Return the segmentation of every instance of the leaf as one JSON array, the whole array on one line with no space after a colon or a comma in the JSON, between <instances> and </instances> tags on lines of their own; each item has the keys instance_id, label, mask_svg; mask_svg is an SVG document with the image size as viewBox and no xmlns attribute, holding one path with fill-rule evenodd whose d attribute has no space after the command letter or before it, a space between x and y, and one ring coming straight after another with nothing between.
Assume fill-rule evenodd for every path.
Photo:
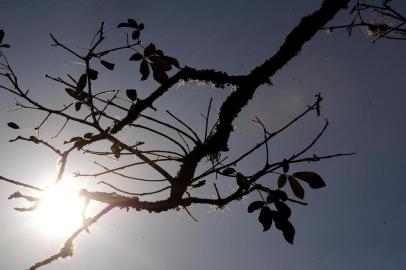
<instances>
[{"instance_id":1,"label":"leaf","mask_svg":"<svg viewBox=\"0 0 406 270\"><path fill-rule=\"evenodd\" d=\"M168 61L174 66L179 69L180 69L180 66L178 60L175 58L167 56L164 56L164 58Z\"/></svg>"},{"instance_id":2,"label":"leaf","mask_svg":"<svg viewBox=\"0 0 406 270\"><path fill-rule=\"evenodd\" d=\"M294 177L290 176L288 176L288 179L292 190L295 196L301 199L305 198L304 197L304 190L300 184Z\"/></svg>"},{"instance_id":3,"label":"leaf","mask_svg":"<svg viewBox=\"0 0 406 270\"><path fill-rule=\"evenodd\" d=\"M76 91L83 91L83 90L85 87L87 83L87 74L85 73L86 74L82 74L78 81L78 83L76 87Z\"/></svg>"},{"instance_id":4,"label":"leaf","mask_svg":"<svg viewBox=\"0 0 406 270\"><path fill-rule=\"evenodd\" d=\"M141 75L142 75L141 80L146 80L148 77L150 72L149 67L147 60L143 59L145 60L142 60L140 67L140 71Z\"/></svg>"},{"instance_id":5,"label":"leaf","mask_svg":"<svg viewBox=\"0 0 406 270\"><path fill-rule=\"evenodd\" d=\"M270 208L266 206L263 206L261 210L258 218L259 222L263 225L263 231L266 231L270 229L272 224L272 212Z\"/></svg>"},{"instance_id":6,"label":"leaf","mask_svg":"<svg viewBox=\"0 0 406 270\"><path fill-rule=\"evenodd\" d=\"M78 111L81 109L82 103L83 102L76 102L75 105L75 110Z\"/></svg>"},{"instance_id":7,"label":"leaf","mask_svg":"<svg viewBox=\"0 0 406 270\"><path fill-rule=\"evenodd\" d=\"M286 173L289 171L289 163L285 158L282 162L282 164L283 172Z\"/></svg>"},{"instance_id":8,"label":"leaf","mask_svg":"<svg viewBox=\"0 0 406 270\"><path fill-rule=\"evenodd\" d=\"M137 91L134 89L127 89L126 92L127 97L132 101L135 101L137 98Z\"/></svg>"},{"instance_id":9,"label":"leaf","mask_svg":"<svg viewBox=\"0 0 406 270\"><path fill-rule=\"evenodd\" d=\"M93 135L93 133L89 132L87 133L86 133L82 136L86 139L91 139L91 138Z\"/></svg>"},{"instance_id":10,"label":"leaf","mask_svg":"<svg viewBox=\"0 0 406 270\"><path fill-rule=\"evenodd\" d=\"M154 55L149 58L160 70L167 71L171 70L172 66L170 62L164 58L160 56L156 56Z\"/></svg>"},{"instance_id":11,"label":"leaf","mask_svg":"<svg viewBox=\"0 0 406 270\"><path fill-rule=\"evenodd\" d=\"M1 44L0 47L5 48L9 48L12 47L8 44Z\"/></svg>"},{"instance_id":12,"label":"leaf","mask_svg":"<svg viewBox=\"0 0 406 270\"><path fill-rule=\"evenodd\" d=\"M277 181L278 187L278 188L282 188L287 182L287 178L285 174L281 174L278 178L278 183Z\"/></svg>"},{"instance_id":13,"label":"leaf","mask_svg":"<svg viewBox=\"0 0 406 270\"><path fill-rule=\"evenodd\" d=\"M35 144L39 144L40 140L36 137L34 136L30 136L30 140L34 142Z\"/></svg>"},{"instance_id":14,"label":"leaf","mask_svg":"<svg viewBox=\"0 0 406 270\"><path fill-rule=\"evenodd\" d=\"M120 23L117 27L117 28L130 27L131 27L129 23Z\"/></svg>"},{"instance_id":15,"label":"leaf","mask_svg":"<svg viewBox=\"0 0 406 270\"><path fill-rule=\"evenodd\" d=\"M206 180L201 180L199 181L195 184L190 185L194 188L198 188L204 186L206 182Z\"/></svg>"},{"instance_id":16,"label":"leaf","mask_svg":"<svg viewBox=\"0 0 406 270\"><path fill-rule=\"evenodd\" d=\"M138 30L136 30L132 32L132 39L135 40L139 39L140 33L140 31Z\"/></svg>"},{"instance_id":17,"label":"leaf","mask_svg":"<svg viewBox=\"0 0 406 270\"><path fill-rule=\"evenodd\" d=\"M77 99L77 95L76 90L69 88L65 88L65 90L68 94L69 95L74 98Z\"/></svg>"},{"instance_id":18,"label":"leaf","mask_svg":"<svg viewBox=\"0 0 406 270\"><path fill-rule=\"evenodd\" d=\"M250 185L250 183L248 181L247 177L238 172L236 175L237 185L243 189L248 189Z\"/></svg>"},{"instance_id":19,"label":"leaf","mask_svg":"<svg viewBox=\"0 0 406 270\"><path fill-rule=\"evenodd\" d=\"M3 30L0 30L0 44L1 44L5 34Z\"/></svg>"},{"instance_id":20,"label":"leaf","mask_svg":"<svg viewBox=\"0 0 406 270\"><path fill-rule=\"evenodd\" d=\"M142 23L139 24L139 29L142 30L144 29L144 24Z\"/></svg>"},{"instance_id":21,"label":"leaf","mask_svg":"<svg viewBox=\"0 0 406 270\"><path fill-rule=\"evenodd\" d=\"M153 72L153 76L156 81L161 84L164 84L167 80L168 82L169 78L167 74L162 70L160 69L153 63L151 65Z\"/></svg>"},{"instance_id":22,"label":"leaf","mask_svg":"<svg viewBox=\"0 0 406 270\"><path fill-rule=\"evenodd\" d=\"M98 71L97 71L93 69L88 69L87 72L88 75L91 80L96 80L98 76Z\"/></svg>"},{"instance_id":23,"label":"leaf","mask_svg":"<svg viewBox=\"0 0 406 270\"><path fill-rule=\"evenodd\" d=\"M65 141L64 144L66 144L82 140L82 139L83 138L79 137L75 136L77 137L72 137L69 141Z\"/></svg>"},{"instance_id":24,"label":"leaf","mask_svg":"<svg viewBox=\"0 0 406 270\"><path fill-rule=\"evenodd\" d=\"M235 173L235 169L230 167L226 168L222 171L222 174L227 175L231 175Z\"/></svg>"},{"instance_id":25,"label":"leaf","mask_svg":"<svg viewBox=\"0 0 406 270\"><path fill-rule=\"evenodd\" d=\"M133 19L128 19L128 23L130 26L131 27L138 28L138 26L137 22Z\"/></svg>"},{"instance_id":26,"label":"leaf","mask_svg":"<svg viewBox=\"0 0 406 270\"><path fill-rule=\"evenodd\" d=\"M287 220L283 222L282 229L283 235L286 241L290 243L291 244L293 244L294 240L295 230L292 224Z\"/></svg>"},{"instance_id":27,"label":"leaf","mask_svg":"<svg viewBox=\"0 0 406 270\"><path fill-rule=\"evenodd\" d=\"M132 61L139 61L143 59L144 58L140 53L136 53L132 55L129 60Z\"/></svg>"},{"instance_id":28,"label":"leaf","mask_svg":"<svg viewBox=\"0 0 406 270\"><path fill-rule=\"evenodd\" d=\"M12 122L8 122L7 124L10 128L15 129L20 129L20 128L16 123Z\"/></svg>"},{"instance_id":29,"label":"leaf","mask_svg":"<svg viewBox=\"0 0 406 270\"><path fill-rule=\"evenodd\" d=\"M100 63L105 67L110 70L114 70L115 64L108 62L104 60L101 60Z\"/></svg>"},{"instance_id":30,"label":"leaf","mask_svg":"<svg viewBox=\"0 0 406 270\"><path fill-rule=\"evenodd\" d=\"M155 53L156 49L155 45L151 43L144 49L144 56L147 57L148 57Z\"/></svg>"},{"instance_id":31,"label":"leaf","mask_svg":"<svg viewBox=\"0 0 406 270\"><path fill-rule=\"evenodd\" d=\"M248 213L252 213L257 210L258 210L264 206L264 202L262 201L255 201L251 203L248 207Z\"/></svg>"},{"instance_id":32,"label":"leaf","mask_svg":"<svg viewBox=\"0 0 406 270\"><path fill-rule=\"evenodd\" d=\"M276 201L274 202L276 209L277 209L279 214L281 218L288 219L291 215L291 209L284 203L280 201Z\"/></svg>"},{"instance_id":33,"label":"leaf","mask_svg":"<svg viewBox=\"0 0 406 270\"><path fill-rule=\"evenodd\" d=\"M115 157L118 158L120 157L120 142L116 142L111 146L111 150Z\"/></svg>"},{"instance_id":34,"label":"leaf","mask_svg":"<svg viewBox=\"0 0 406 270\"><path fill-rule=\"evenodd\" d=\"M326 186L325 182L324 181L321 177L321 176L316 173L308 171L305 171L301 172L297 172L293 174L293 176L303 181L308 183L311 188L316 189L321 188Z\"/></svg>"}]
</instances>

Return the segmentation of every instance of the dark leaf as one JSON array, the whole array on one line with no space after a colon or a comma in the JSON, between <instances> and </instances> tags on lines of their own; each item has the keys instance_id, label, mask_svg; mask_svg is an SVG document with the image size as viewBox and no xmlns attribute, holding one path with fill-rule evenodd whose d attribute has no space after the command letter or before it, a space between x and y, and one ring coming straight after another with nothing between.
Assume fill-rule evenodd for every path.
<instances>
[{"instance_id":1,"label":"dark leaf","mask_svg":"<svg viewBox=\"0 0 406 270\"><path fill-rule=\"evenodd\" d=\"M172 57L166 56L163 57L168 61L174 66L179 69L180 67L178 60Z\"/></svg>"},{"instance_id":2,"label":"dark leaf","mask_svg":"<svg viewBox=\"0 0 406 270\"><path fill-rule=\"evenodd\" d=\"M98 76L98 71L92 69L88 69L87 72L88 75L91 80L96 80Z\"/></svg>"},{"instance_id":3,"label":"dark leaf","mask_svg":"<svg viewBox=\"0 0 406 270\"><path fill-rule=\"evenodd\" d=\"M108 62L104 60L101 60L100 63L105 67L110 70L114 70L115 64Z\"/></svg>"},{"instance_id":4,"label":"dark leaf","mask_svg":"<svg viewBox=\"0 0 406 270\"><path fill-rule=\"evenodd\" d=\"M258 219L259 221L263 226L263 231L266 231L270 229L272 224L272 212L270 208L266 206L265 206L261 208L260 214Z\"/></svg>"},{"instance_id":5,"label":"dark leaf","mask_svg":"<svg viewBox=\"0 0 406 270\"><path fill-rule=\"evenodd\" d=\"M284 185L285 187L285 185L287 181L287 176L285 174L281 174L278 178L278 183L277 181L278 187L278 188L282 188Z\"/></svg>"},{"instance_id":6,"label":"dark leaf","mask_svg":"<svg viewBox=\"0 0 406 270\"><path fill-rule=\"evenodd\" d=\"M20 128L16 123L12 122L8 122L7 124L10 128L15 129L20 129Z\"/></svg>"},{"instance_id":7,"label":"dark leaf","mask_svg":"<svg viewBox=\"0 0 406 270\"><path fill-rule=\"evenodd\" d=\"M93 133L89 132L87 133L86 133L82 136L86 139L91 139L91 138L93 135Z\"/></svg>"},{"instance_id":8,"label":"dark leaf","mask_svg":"<svg viewBox=\"0 0 406 270\"><path fill-rule=\"evenodd\" d=\"M137 22L133 19L128 19L128 23L131 27L138 28L138 26Z\"/></svg>"},{"instance_id":9,"label":"dark leaf","mask_svg":"<svg viewBox=\"0 0 406 270\"><path fill-rule=\"evenodd\" d=\"M258 210L264 206L264 202L262 201L255 201L251 203L248 207L248 213L251 213L257 210Z\"/></svg>"},{"instance_id":10,"label":"dark leaf","mask_svg":"<svg viewBox=\"0 0 406 270\"><path fill-rule=\"evenodd\" d=\"M132 26L128 23L120 23L117 27L117 28L130 27Z\"/></svg>"},{"instance_id":11,"label":"dark leaf","mask_svg":"<svg viewBox=\"0 0 406 270\"><path fill-rule=\"evenodd\" d=\"M295 196L301 199L305 198L304 197L304 190L300 184L294 177L290 176L288 176L288 179L292 190Z\"/></svg>"},{"instance_id":12,"label":"dark leaf","mask_svg":"<svg viewBox=\"0 0 406 270\"><path fill-rule=\"evenodd\" d=\"M132 39L135 40L139 39L140 33L140 31L138 30L136 30L132 32Z\"/></svg>"},{"instance_id":13,"label":"dark leaf","mask_svg":"<svg viewBox=\"0 0 406 270\"><path fill-rule=\"evenodd\" d=\"M5 34L3 30L0 30L0 44L1 44Z\"/></svg>"},{"instance_id":14,"label":"dark leaf","mask_svg":"<svg viewBox=\"0 0 406 270\"><path fill-rule=\"evenodd\" d=\"M278 211L281 218L288 219L291 215L291 211L289 207L284 203L280 201L275 201L274 204Z\"/></svg>"},{"instance_id":15,"label":"dark leaf","mask_svg":"<svg viewBox=\"0 0 406 270\"><path fill-rule=\"evenodd\" d=\"M119 142L115 142L111 147L111 150L115 157L118 158L120 157L120 144Z\"/></svg>"},{"instance_id":16,"label":"dark leaf","mask_svg":"<svg viewBox=\"0 0 406 270\"><path fill-rule=\"evenodd\" d=\"M76 102L75 105L75 110L78 111L81 109L82 103L83 102Z\"/></svg>"},{"instance_id":17,"label":"dark leaf","mask_svg":"<svg viewBox=\"0 0 406 270\"><path fill-rule=\"evenodd\" d=\"M1 44L0 47L5 48L9 48L12 47L8 44Z\"/></svg>"},{"instance_id":18,"label":"dark leaf","mask_svg":"<svg viewBox=\"0 0 406 270\"><path fill-rule=\"evenodd\" d=\"M289 163L285 158L282 163L283 172L286 173L289 171Z\"/></svg>"},{"instance_id":19,"label":"dark leaf","mask_svg":"<svg viewBox=\"0 0 406 270\"><path fill-rule=\"evenodd\" d=\"M30 136L30 140L34 142L36 144L38 144L40 142L38 138L34 136Z\"/></svg>"},{"instance_id":20,"label":"dark leaf","mask_svg":"<svg viewBox=\"0 0 406 270\"><path fill-rule=\"evenodd\" d=\"M271 190L269 190L266 199L267 204L268 203L272 203L280 198L277 197L277 196L275 191Z\"/></svg>"},{"instance_id":21,"label":"dark leaf","mask_svg":"<svg viewBox=\"0 0 406 270\"><path fill-rule=\"evenodd\" d=\"M77 94L76 90L69 88L65 88L65 91L72 97L76 99L77 99Z\"/></svg>"},{"instance_id":22,"label":"dark leaf","mask_svg":"<svg viewBox=\"0 0 406 270\"><path fill-rule=\"evenodd\" d=\"M132 55L129 60L132 61L138 61L144 58L143 57L140 53L136 53Z\"/></svg>"},{"instance_id":23,"label":"dark leaf","mask_svg":"<svg viewBox=\"0 0 406 270\"><path fill-rule=\"evenodd\" d=\"M230 167L226 168L222 171L222 174L227 175L231 175L235 173L235 169Z\"/></svg>"},{"instance_id":24,"label":"dark leaf","mask_svg":"<svg viewBox=\"0 0 406 270\"><path fill-rule=\"evenodd\" d=\"M139 29L142 30L144 29L144 24L142 23L139 24Z\"/></svg>"},{"instance_id":25,"label":"dark leaf","mask_svg":"<svg viewBox=\"0 0 406 270\"><path fill-rule=\"evenodd\" d=\"M145 60L142 60L140 67L140 71L141 75L142 75L141 80L146 80L148 77L150 72L149 67L147 60L143 59Z\"/></svg>"},{"instance_id":26,"label":"dark leaf","mask_svg":"<svg viewBox=\"0 0 406 270\"><path fill-rule=\"evenodd\" d=\"M190 185L194 188L196 188L204 186L206 182L206 180L201 180L195 184Z\"/></svg>"},{"instance_id":27,"label":"dark leaf","mask_svg":"<svg viewBox=\"0 0 406 270\"><path fill-rule=\"evenodd\" d=\"M286 201L287 200L287 196L286 192L285 192L281 190L275 190L274 193L277 198L278 199L282 201Z\"/></svg>"},{"instance_id":28,"label":"dark leaf","mask_svg":"<svg viewBox=\"0 0 406 270\"><path fill-rule=\"evenodd\" d=\"M83 90L85 87L87 83L87 74L85 73L86 74L82 74L78 81L77 88L76 86L76 91L83 91Z\"/></svg>"},{"instance_id":29,"label":"dark leaf","mask_svg":"<svg viewBox=\"0 0 406 270\"><path fill-rule=\"evenodd\" d=\"M63 142L65 143L65 144L74 142L82 140L82 138L80 137L73 137L68 141Z\"/></svg>"},{"instance_id":30,"label":"dark leaf","mask_svg":"<svg viewBox=\"0 0 406 270\"><path fill-rule=\"evenodd\" d=\"M308 183L311 188L316 189L326 186L325 182L324 181L321 177L321 176L316 173L308 171L303 171L305 172L297 172L293 174L293 176L303 181Z\"/></svg>"},{"instance_id":31,"label":"dark leaf","mask_svg":"<svg viewBox=\"0 0 406 270\"><path fill-rule=\"evenodd\" d=\"M283 233L285 240L291 244L293 244L294 240L295 230L292 224L287 220L282 223L283 224L281 229Z\"/></svg>"},{"instance_id":32,"label":"dark leaf","mask_svg":"<svg viewBox=\"0 0 406 270\"><path fill-rule=\"evenodd\" d=\"M156 49L155 45L151 43L144 49L144 56L147 57L148 57L155 53Z\"/></svg>"},{"instance_id":33,"label":"dark leaf","mask_svg":"<svg viewBox=\"0 0 406 270\"><path fill-rule=\"evenodd\" d=\"M163 57L159 56L152 56L149 58L160 70L167 71L171 70L172 67L170 62Z\"/></svg>"},{"instance_id":34,"label":"dark leaf","mask_svg":"<svg viewBox=\"0 0 406 270\"><path fill-rule=\"evenodd\" d=\"M250 185L249 181L248 181L247 177L238 172L236 175L236 178L238 186L242 188L243 189L248 189Z\"/></svg>"},{"instance_id":35,"label":"dark leaf","mask_svg":"<svg viewBox=\"0 0 406 270\"><path fill-rule=\"evenodd\" d=\"M156 81L161 84L164 84L167 80L168 82L169 78L167 74L162 70L160 69L153 63L151 65L153 72L153 76Z\"/></svg>"},{"instance_id":36,"label":"dark leaf","mask_svg":"<svg viewBox=\"0 0 406 270\"><path fill-rule=\"evenodd\" d=\"M137 91L134 89L127 89L126 92L127 97L132 101L135 101L137 98Z\"/></svg>"}]
</instances>

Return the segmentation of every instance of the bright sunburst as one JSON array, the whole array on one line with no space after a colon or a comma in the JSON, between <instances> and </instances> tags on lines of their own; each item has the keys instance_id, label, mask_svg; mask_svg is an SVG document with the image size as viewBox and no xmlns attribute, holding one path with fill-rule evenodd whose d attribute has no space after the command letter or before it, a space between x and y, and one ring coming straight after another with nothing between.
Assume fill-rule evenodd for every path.
<instances>
[{"instance_id":1,"label":"bright sunburst","mask_svg":"<svg viewBox=\"0 0 406 270\"><path fill-rule=\"evenodd\" d=\"M48 235L65 235L70 233L82 226L82 219L83 199L79 198L77 190L72 182L66 179L64 179L57 184L47 189L43 195L38 208L38 224L43 231Z\"/></svg>"}]
</instances>

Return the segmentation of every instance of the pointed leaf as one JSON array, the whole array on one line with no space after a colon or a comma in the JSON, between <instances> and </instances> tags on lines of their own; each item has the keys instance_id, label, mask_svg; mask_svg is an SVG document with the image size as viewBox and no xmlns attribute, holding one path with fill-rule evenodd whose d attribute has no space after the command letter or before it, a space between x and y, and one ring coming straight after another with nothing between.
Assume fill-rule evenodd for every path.
<instances>
[{"instance_id":1,"label":"pointed leaf","mask_svg":"<svg viewBox=\"0 0 406 270\"><path fill-rule=\"evenodd\" d=\"M174 66L179 69L180 69L180 66L178 60L172 57L166 56L163 57L168 61Z\"/></svg>"},{"instance_id":2,"label":"pointed leaf","mask_svg":"<svg viewBox=\"0 0 406 270\"><path fill-rule=\"evenodd\" d=\"M82 136L86 139L91 139L93 135L93 133L89 132L87 133L86 133Z\"/></svg>"},{"instance_id":3,"label":"pointed leaf","mask_svg":"<svg viewBox=\"0 0 406 270\"><path fill-rule=\"evenodd\" d=\"M144 24L142 23L139 24L139 29L142 30L144 29Z\"/></svg>"},{"instance_id":4,"label":"pointed leaf","mask_svg":"<svg viewBox=\"0 0 406 270\"><path fill-rule=\"evenodd\" d=\"M149 58L160 70L167 71L171 70L172 66L170 62L163 57L154 55Z\"/></svg>"},{"instance_id":5,"label":"pointed leaf","mask_svg":"<svg viewBox=\"0 0 406 270\"><path fill-rule=\"evenodd\" d=\"M137 22L133 19L128 19L128 23L130 26L131 27L138 28L138 26Z\"/></svg>"},{"instance_id":6,"label":"pointed leaf","mask_svg":"<svg viewBox=\"0 0 406 270\"><path fill-rule=\"evenodd\" d=\"M290 176L289 175L288 179L292 190L295 196L301 199L305 198L304 197L304 190L300 184L294 177Z\"/></svg>"},{"instance_id":7,"label":"pointed leaf","mask_svg":"<svg viewBox=\"0 0 406 270\"><path fill-rule=\"evenodd\" d=\"M156 81L161 84L164 84L167 80L168 82L169 78L167 74L162 70L160 69L153 63L151 65L153 72L153 76Z\"/></svg>"},{"instance_id":8,"label":"pointed leaf","mask_svg":"<svg viewBox=\"0 0 406 270\"><path fill-rule=\"evenodd\" d=\"M135 40L139 39L140 33L140 31L138 30L136 30L132 32L132 39Z\"/></svg>"},{"instance_id":9,"label":"pointed leaf","mask_svg":"<svg viewBox=\"0 0 406 270\"><path fill-rule=\"evenodd\" d=\"M83 91L83 90L85 87L87 83L87 74L85 73L86 74L82 74L78 81L77 88L76 86L76 91Z\"/></svg>"},{"instance_id":10,"label":"pointed leaf","mask_svg":"<svg viewBox=\"0 0 406 270\"><path fill-rule=\"evenodd\" d=\"M76 102L75 105L75 110L78 111L81 109L82 103L83 102Z\"/></svg>"},{"instance_id":11,"label":"pointed leaf","mask_svg":"<svg viewBox=\"0 0 406 270\"><path fill-rule=\"evenodd\" d=\"M278 179L277 185L278 183L278 188L282 188L287 182L287 176L285 174L281 174Z\"/></svg>"},{"instance_id":12,"label":"pointed leaf","mask_svg":"<svg viewBox=\"0 0 406 270\"><path fill-rule=\"evenodd\" d=\"M325 182L324 181L321 177L321 176L316 173L308 171L304 171L302 172L297 172L293 174L293 176L303 181L308 183L311 188L316 189L326 186Z\"/></svg>"},{"instance_id":13,"label":"pointed leaf","mask_svg":"<svg viewBox=\"0 0 406 270\"><path fill-rule=\"evenodd\" d=\"M250 185L249 181L248 181L247 177L242 174L238 172L236 175L237 185L243 189L248 189Z\"/></svg>"},{"instance_id":14,"label":"pointed leaf","mask_svg":"<svg viewBox=\"0 0 406 270\"><path fill-rule=\"evenodd\" d=\"M285 158L282 162L282 164L283 172L286 173L289 171L289 163Z\"/></svg>"},{"instance_id":15,"label":"pointed leaf","mask_svg":"<svg viewBox=\"0 0 406 270\"><path fill-rule=\"evenodd\" d=\"M136 53L132 55L129 60L132 61L139 61L143 59L143 57L140 53Z\"/></svg>"},{"instance_id":16,"label":"pointed leaf","mask_svg":"<svg viewBox=\"0 0 406 270\"><path fill-rule=\"evenodd\" d=\"M255 201L251 203L248 207L248 213L251 213L257 210L258 210L264 206L264 202L262 201Z\"/></svg>"},{"instance_id":17,"label":"pointed leaf","mask_svg":"<svg viewBox=\"0 0 406 270\"><path fill-rule=\"evenodd\" d=\"M108 62L104 60L101 60L100 63L105 67L110 70L114 70L115 64Z\"/></svg>"},{"instance_id":18,"label":"pointed leaf","mask_svg":"<svg viewBox=\"0 0 406 270\"><path fill-rule=\"evenodd\" d=\"M0 47L3 48L9 48L12 47L8 44L1 44Z\"/></svg>"},{"instance_id":19,"label":"pointed leaf","mask_svg":"<svg viewBox=\"0 0 406 270\"><path fill-rule=\"evenodd\" d=\"M264 206L261 210L258 218L259 222L263 225L263 231L266 231L270 229L272 224L272 212L270 208L266 206Z\"/></svg>"},{"instance_id":20,"label":"pointed leaf","mask_svg":"<svg viewBox=\"0 0 406 270\"><path fill-rule=\"evenodd\" d=\"M227 175L231 175L235 173L235 169L230 167L226 168L222 171L222 174Z\"/></svg>"},{"instance_id":21,"label":"pointed leaf","mask_svg":"<svg viewBox=\"0 0 406 270\"><path fill-rule=\"evenodd\" d=\"M147 60L143 59L145 60L142 60L140 67L140 71L141 75L142 75L141 80L146 80L148 77L150 72L149 67Z\"/></svg>"},{"instance_id":22,"label":"pointed leaf","mask_svg":"<svg viewBox=\"0 0 406 270\"><path fill-rule=\"evenodd\" d=\"M291 244L293 244L294 240L295 230L292 224L287 220L283 222L282 229L283 235L286 241L290 243Z\"/></svg>"},{"instance_id":23,"label":"pointed leaf","mask_svg":"<svg viewBox=\"0 0 406 270\"><path fill-rule=\"evenodd\" d=\"M120 23L117 27L117 28L130 27L132 26L128 23Z\"/></svg>"},{"instance_id":24,"label":"pointed leaf","mask_svg":"<svg viewBox=\"0 0 406 270\"><path fill-rule=\"evenodd\" d=\"M127 97L132 101L135 101L137 98L137 91L134 89L127 89L126 92Z\"/></svg>"},{"instance_id":25,"label":"pointed leaf","mask_svg":"<svg viewBox=\"0 0 406 270\"><path fill-rule=\"evenodd\" d=\"M0 30L0 44L1 44L5 34L3 30Z\"/></svg>"},{"instance_id":26,"label":"pointed leaf","mask_svg":"<svg viewBox=\"0 0 406 270\"><path fill-rule=\"evenodd\" d=\"M275 201L274 203L276 208L277 208L279 214L281 218L288 219L291 215L291 209L284 203L280 201Z\"/></svg>"},{"instance_id":27,"label":"pointed leaf","mask_svg":"<svg viewBox=\"0 0 406 270\"><path fill-rule=\"evenodd\" d=\"M87 72L88 75L91 80L96 80L98 76L98 71L92 69L88 69Z\"/></svg>"},{"instance_id":28,"label":"pointed leaf","mask_svg":"<svg viewBox=\"0 0 406 270\"><path fill-rule=\"evenodd\" d=\"M16 123L12 122L8 122L7 124L10 128L15 129L20 129L20 128Z\"/></svg>"},{"instance_id":29,"label":"pointed leaf","mask_svg":"<svg viewBox=\"0 0 406 270\"><path fill-rule=\"evenodd\" d=\"M156 49L155 45L151 43L144 49L144 56L147 57L148 57L155 53Z\"/></svg>"}]
</instances>

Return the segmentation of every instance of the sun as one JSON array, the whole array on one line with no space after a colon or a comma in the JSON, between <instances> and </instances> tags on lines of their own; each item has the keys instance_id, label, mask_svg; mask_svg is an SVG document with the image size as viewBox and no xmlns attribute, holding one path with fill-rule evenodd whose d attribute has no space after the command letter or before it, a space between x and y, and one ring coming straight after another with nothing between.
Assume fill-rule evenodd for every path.
<instances>
[{"instance_id":1,"label":"sun","mask_svg":"<svg viewBox=\"0 0 406 270\"><path fill-rule=\"evenodd\" d=\"M41 201L38 207L38 213L37 223L43 232L50 236L59 236L69 234L82 226L82 212L84 204L83 199L78 196L78 190L71 179L64 179L52 186L45 191L41 197Z\"/></svg>"}]
</instances>

